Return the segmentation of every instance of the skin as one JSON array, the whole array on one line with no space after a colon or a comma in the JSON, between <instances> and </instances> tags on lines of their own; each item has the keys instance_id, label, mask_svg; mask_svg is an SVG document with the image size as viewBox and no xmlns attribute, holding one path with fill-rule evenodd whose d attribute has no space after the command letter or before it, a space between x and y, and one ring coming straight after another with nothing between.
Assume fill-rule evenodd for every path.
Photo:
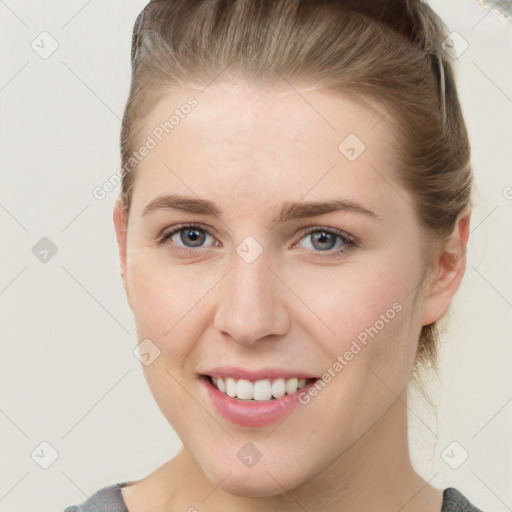
<instances>
[{"instance_id":1,"label":"skin","mask_svg":"<svg viewBox=\"0 0 512 512\"><path fill-rule=\"evenodd\" d=\"M268 90L242 82L232 86L212 84L203 93L195 89L173 90L153 108L144 123L144 137L192 95L199 104L137 167L129 216L117 203L113 214L124 286L136 323L139 342L149 337L161 352L152 364L142 367L155 401L184 444L178 455L146 477L122 489L129 512L185 510L231 511L376 510L400 512L441 510L442 490L430 486L411 466L407 436L407 392L421 327L442 317L458 287L466 266L463 249L469 234L469 211L460 214L448 245L430 246L414 212L412 196L397 183L391 149L394 134L379 110L344 96L308 87ZM215 413L196 374L221 362L249 368L284 367L321 376L365 328L373 324L397 301L403 308L307 405L300 405L279 424L254 429L233 424ZM282 223L274 221L284 202L324 200L340 197L356 202L377 215L373 218L343 210ZM162 209L143 215L144 207L159 195L172 193L212 200L223 212L221 216ZM197 248L184 230L163 245L156 244L159 232L185 222L200 223L210 229ZM317 226L346 232L358 241L335 258L325 255L337 251L343 240L317 241L305 229ZM352 163L337 148L348 134L357 134L367 149ZM249 264L235 250L248 235L257 240L264 252ZM250 440L263 455L251 469L242 465L236 454Z\"/></svg>"}]
</instances>

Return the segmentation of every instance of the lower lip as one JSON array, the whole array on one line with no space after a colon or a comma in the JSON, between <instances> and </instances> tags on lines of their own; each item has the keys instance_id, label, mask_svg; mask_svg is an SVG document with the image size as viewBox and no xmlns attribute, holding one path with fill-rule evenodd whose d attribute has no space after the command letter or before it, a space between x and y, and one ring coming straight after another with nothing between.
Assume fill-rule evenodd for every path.
<instances>
[{"instance_id":1,"label":"lower lip","mask_svg":"<svg viewBox=\"0 0 512 512\"><path fill-rule=\"evenodd\" d=\"M283 419L295 409L299 404L299 393L307 393L309 388L314 385L316 381L311 383L290 395L285 395L278 399L274 399L267 401L252 401L233 398L220 391L210 382L209 378L202 375L200 379L206 390L209 398L214 408L219 414L232 423L247 427L260 427L273 424Z\"/></svg>"}]
</instances>

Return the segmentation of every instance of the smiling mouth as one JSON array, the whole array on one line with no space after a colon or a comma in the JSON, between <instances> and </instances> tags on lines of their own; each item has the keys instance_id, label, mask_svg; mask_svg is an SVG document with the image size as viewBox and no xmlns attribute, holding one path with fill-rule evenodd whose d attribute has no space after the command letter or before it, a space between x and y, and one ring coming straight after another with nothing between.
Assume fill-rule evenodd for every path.
<instances>
[{"instance_id":1,"label":"smiling mouth","mask_svg":"<svg viewBox=\"0 0 512 512\"><path fill-rule=\"evenodd\" d=\"M251 381L246 379L236 379L232 377L213 377L208 375L204 375L213 387L222 393L232 398L244 401L269 401L279 399L286 395L291 395L319 379L316 378L307 379L299 378L283 378L263 379L255 381Z\"/></svg>"}]
</instances>

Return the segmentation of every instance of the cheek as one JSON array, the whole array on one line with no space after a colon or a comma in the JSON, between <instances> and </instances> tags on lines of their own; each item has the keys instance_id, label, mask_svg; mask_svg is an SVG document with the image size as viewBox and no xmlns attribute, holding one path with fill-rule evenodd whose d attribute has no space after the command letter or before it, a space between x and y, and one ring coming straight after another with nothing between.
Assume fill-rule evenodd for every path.
<instances>
[{"instance_id":1,"label":"cheek","mask_svg":"<svg viewBox=\"0 0 512 512\"><path fill-rule=\"evenodd\" d=\"M410 316L410 304L414 295L412 291L420 273L409 254L389 253L337 266L315 266L309 263L295 262L282 268L279 273L283 281L292 289L296 299L276 284L275 294L289 315L295 328L307 333L330 348L334 355L349 348L351 342L356 339L363 343L372 340L377 334L391 331L397 328L403 316ZM132 257L127 274L127 286L136 323L141 336L158 338L161 344L165 343L167 349L176 350L175 344L170 342L178 335L182 341L178 346L183 347L184 338L183 333L189 333L185 338L192 339L191 334L209 319L212 323L216 312L208 308L208 292L212 290L223 275L223 271L218 267L212 271L212 263L194 263L177 265L155 257L147 251L140 251L137 258Z\"/></svg>"},{"instance_id":2,"label":"cheek","mask_svg":"<svg viewBox=\"0 0 512 512\"><path fill-rule=\"evenodd\" d=\"M178 319L186 317L187 311L191 312L194 302L199 299L194 297L201 292L201 280L198 272L196 280L190 270L167 263L160 258L156 258L149 250L137 253L137 257L132 258L127 270L127 286L136 323L143 330L155 333L162 337L171 332Z\"/></svg>"},{"instance_id":3,"label":"cheek","mask_svg":"<svg viewBox=\"0 0 512 512\"><path fill-rule=\"evenodd\" d=\"M212 312L208 308L208 294L215 286L221 276L216 276L213 272L197 268L192 265L178 266L149 257L144 260L140 258L130 268L128 274L128 289L131 298L132 310L136 325L139 341L148 337L157 345L163 357L158 359L159 364L167 363L165 368L179 367L186 363L190 365L195 362L189 357L208 324L213 322Z\"/></svg>"},{"instance_id":4,"label":"cheek","mask_svg":"<svg viewBox=\"0 0 512 512\"><path fill-rule=\"evenodd\" d=\"M414 283L418 280L419 271L414 264L397 263L397 258L390 255L389 258L379 257L352 265L341 266L337 268L318 268L304 274L304 278L296 281L295 293L309 309L306 315L297 315L296 320L305 332L314 330L313 337L326 342L336 354L348 348L353 340L358 340L362 343L369 342L381 334L402 331L405 323L411 320Z\"/></svg>"},{"instance_id":5,"label":"cheek","mask_svg":"<svg viewBox=\"0 0 512 512\"><path fill-rule=\"evenodd\" d=\"M341 266L336 269L317 269L301 280L298 294L304 302L313 306L314 313L295 315L294 321L302 332L307 332L316 345L316 357L323 361L324 380L332 382L340 402L340 414L346 414L345 407L353 411L355 423L364 424L368 419L357 405L361 397L373 397L375 415L398 395L408 380L414 361L421 324L418 310L414 306L414 289L421 274L421 264L410 254L389 251L367 261L359 261L352 266Z\"/></svg>"},{"instance_id":6,"label":"cheek","mask_svg":"<svg viewBox=\"0 0 512 512\"><path fill-rule=\"evenodd\" d=\"M172 279L169 274L163 282L155 271L156 270L148 265L142 265L140 264L136 267L130 267L128 274L128 289L131 299L132 309L135 321L140 335L162 337L172 325L172 317L171 312L176 309L177 303L179 300L175 288L172 287Z\"/></svg>"}]
</instances>

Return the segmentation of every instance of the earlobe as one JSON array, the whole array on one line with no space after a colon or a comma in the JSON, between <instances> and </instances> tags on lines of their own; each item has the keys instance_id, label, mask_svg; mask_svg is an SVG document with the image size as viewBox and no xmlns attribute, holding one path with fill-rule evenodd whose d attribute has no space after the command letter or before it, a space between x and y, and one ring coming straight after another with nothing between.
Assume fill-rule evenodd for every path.
<instances>
[{"instance_id":1,"label":"earlobe","mask_svg":"<svg viewBox=\"0 0 512 512\"><path fill-rule=\"evenodd\" d=\"M428 286L425 295L422 313L422 325L428 325L441 318L447 309L462 280L466 267L466 255L469 232L470 213L468 209L464 209L459 215L452 235L442 245L436 255L430 275Z\"/></svg>"},{"instance_id":2,"label":"earlobe","mask_svg":"<svg viewBox=\"0 0 512 512\"><path fill-rule=\"evenodd\" d=\"M119 200L117 200L113 212L113 219L115 230L118 248L122 281L126 292L126 253L127 231L127 214Z\"/></svg>"}]
</instances>

